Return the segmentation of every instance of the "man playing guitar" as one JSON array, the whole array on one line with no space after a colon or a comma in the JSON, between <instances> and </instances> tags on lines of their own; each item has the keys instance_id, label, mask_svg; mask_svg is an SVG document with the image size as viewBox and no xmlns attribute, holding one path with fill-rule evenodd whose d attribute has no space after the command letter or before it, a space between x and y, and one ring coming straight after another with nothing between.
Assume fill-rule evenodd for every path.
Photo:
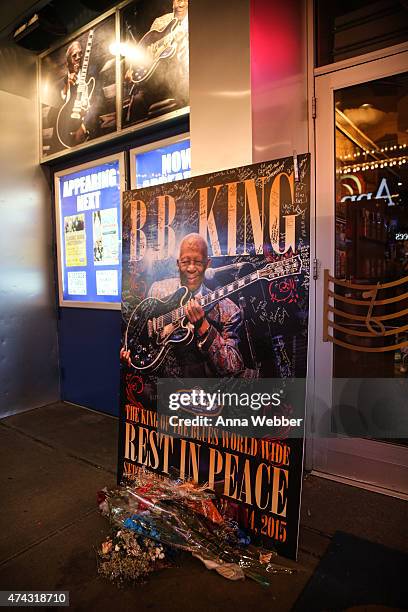
<instances>
[{"instance_id":1,"label":"man playing guitar","mask_svg":"<svg viewBox=\"0 0 408 612\"><path fill-rule=\"evenodd\" d=\"M194 340L188 345L175 346L167 356L165 362L161 367L164 371L159 374L163 376L178 376L184 378L202 378L218 376L225 376L237 374L244 369L243 359L238 347L240 339L239 334L239 329L242 324L240 310L231 299L225 297L206 313L195 297L209 292L204 283L205 272L210 264L207 242L199 234L193 233L185 236L180 245L179 257L177 261L180 278L180 285L187 287L193 296L186 305L186 313L188 321L194 328ZM122 360L131 365L131 351L122 348L120 355Z\"/></svg>"},{"instance_id":2,"label":"man playing guitar","mask_svg":"<svg viewBox=\"0 0 408 612\"><path fill-rule=\"evenodd\" d=\"M141 38L133 36L133 25L127 24L130 41L141 53L142 61L129 63L124 75L125 90L124 99L124 124L131 123L145 118L160 111L164 105L167 111L188 104L189 58L188 19L188 0L173 0L173 12L162 15L156 18L151 25L150 30Z\"/></svg>"},{"instance_id":3,"label":"man playing guitar","mask_svg":"<svg viewBox=\"0 0 408 612\"><path fill-rule=\"evenodd\" d=\"M81 45L79 41L75 40L69 46L66 52L67 73L63 80L61 92L61 97L64 103L66 100L69 92L71 96L75 96L78 83L79 74L82 64L83 54ZM73 133L72 136L73 144L79 144L83 142L87 139L89 133L84 123L83 117L79 126Z\"/></svg>"}]
</instances>

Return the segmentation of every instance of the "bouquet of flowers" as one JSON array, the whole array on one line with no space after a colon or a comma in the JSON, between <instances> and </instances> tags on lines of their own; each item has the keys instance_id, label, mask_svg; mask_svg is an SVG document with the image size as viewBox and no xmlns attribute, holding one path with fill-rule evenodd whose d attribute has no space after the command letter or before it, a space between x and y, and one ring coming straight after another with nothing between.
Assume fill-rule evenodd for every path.
<instances>
[{"instance_id":1,"label":"bouquet of flowers","mask_svg":"<svg viewBox=\"0 0 408 612\"><path fill-rule=\"evenodd\" d=\"M103 576L115 582L119 585L129 582L133 583L146 578L148 574L160 568L168 566L167 551L163 546L149 539L143 538L139 538L134 532L124 529L116 531L102 543L101 547L97 552L98 572Z\"/></svg>"},{"instance_id":2,"label":"bouquet of flowers","mask_svg":"<svg viewBox=\"0 0 408 612\"><path fill-rule=\"evenodd\" d=\"M260 562L258 553L241 547L242 535L236 524L224 520L213 503L214 496L203 487L196 486L189 482L184 482L160 477L141 469L126 485L104 493L100 500L100 507L102 511L120 531L131 533L145 541L152 541L164 551L168 549L180 549L188 551L203 562L209 568L230 579L241 579L246 576L263 585L269 586L269 574L273 571L271 563L266 565Z\"/></svg>"}]
</instances>

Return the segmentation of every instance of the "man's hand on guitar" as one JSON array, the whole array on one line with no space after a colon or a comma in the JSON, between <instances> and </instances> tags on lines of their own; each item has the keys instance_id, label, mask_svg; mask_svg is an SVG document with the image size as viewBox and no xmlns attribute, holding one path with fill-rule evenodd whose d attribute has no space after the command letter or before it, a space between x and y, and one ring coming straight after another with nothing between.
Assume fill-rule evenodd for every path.
<instances>
[{"instance_id":1,"label":"man's hand on guitar","mask_svg":"<svg viewBox=\"0 0 408 612\"><path fill-rule=\"evenodd\" d=\"M80 144L84 142L88 139L89 133L86 128L82 121L81 124L79 128L72 132L71 133L72 139L74 144Z\"/></svg>"},{"instance_id":2,"label":"man's hand on guitar","mask_svg":"<svg viewBox=\"0 0 408 612\"><path fill-rule=\"evenodd\" d=\"M193 298L187 302L185 309L189 322L193 324L199 336L203 336L209 329L210 325L205 317L205 313L202 307L197 300Z\"/></svg>"},{"instance_id":3,"label":"man's hand on guitar","mask_svg":"<svg viewBox=\"0 0 408 612\"><path fill-rule=\"evenodd\" d=\"M125 73L124 78L125 82L128 83L134 82L133 81L133 68L128 68Z\"/></svg>"},{"instance_id":4,"label":"man's hand on guitar","mask_svg":"<svg viewBox=\"0 0 408 612\"><path fill-rule=\"evenodd\" d=\"M69 73L63 87L61 91L61 96L63 100L66 100L67 94L71 86L75 86L77 83L77 74L75 73Z\"/></svg>"},{"instance_id":5,"label":"man's hand on guitar","mask_svg":"<svg viewBox=\"0 0 408 612\"><path fill-rule=\"evenodd\" d=\"M129 366L131 366L131 363L130 350L126 350L123 346L120 351L120 360L124 363Z\"/></svg>"},{"instance_id":6,"label":"man's hand on guitar","mask_svg":"<svg viewBox=\"0 0 408 612\"><path fill-rule=\"evenodd\" d=\"M78 74L74 72L68 74L68 85L71 86L75 86L77 83L78 78Z\"/></svg>"}]
</instances>

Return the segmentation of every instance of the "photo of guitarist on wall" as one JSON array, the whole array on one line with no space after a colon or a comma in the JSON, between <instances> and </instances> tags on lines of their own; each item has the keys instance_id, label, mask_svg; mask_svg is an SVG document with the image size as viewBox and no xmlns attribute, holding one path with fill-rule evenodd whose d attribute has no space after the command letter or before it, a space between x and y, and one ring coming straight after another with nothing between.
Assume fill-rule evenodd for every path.
<instances>
[{"instance_id":1,"label":"photo of guitarist on wall","mask_svg":"<svg viewBox=\"0 0 408 612\"><path fill-rule=\"evenodd\" d=\"M115 56L110 52L109 47L115 37L114 18L111 17L83 33L67 44L44 57L41 64L42 139L42 151L44 156L71 148L109 133L116 129L116 109Z\"/></svg>"},{"instance_id":2,"label":"photo of guitarist on wall","mask_svg":"<svg viewBox=\"0 0 408 612\"><path fill-rule=\"evenodd\" d=\"M58 136L64 146L72 146L84 142L90 133L85 124L87 111L89 110L92 96L95 85L95 80L92 76L87 83L82 94L78 96L78 88L81 78L82 69L85 69L84 64L83 50L80 42L76 39L68 48L66 53L67 73L63 79L61 85L61 98L64 103L61 108L57 118L57 124ZM87 52L90 53L92 43L93 31L91 30L88 36ZM76 118L78 127L74 124ZM76 117L71 116L76 113Z\"/></svg>"},{"instance_id":3,"label":"photo of guitarist on wall","mask_svg":"<svg viewBox=\"0 0 408 612\"><path fill-rule=\"evenodd\" d=\"M121 40L124 44L125 52L122 68L123 82L123 90L122 123L124 127L159 116L189 105L189 44L188 21L188 0L155 0L147 2L138 0L125 7L121 13Z\"/></svg>"}]
</instances>

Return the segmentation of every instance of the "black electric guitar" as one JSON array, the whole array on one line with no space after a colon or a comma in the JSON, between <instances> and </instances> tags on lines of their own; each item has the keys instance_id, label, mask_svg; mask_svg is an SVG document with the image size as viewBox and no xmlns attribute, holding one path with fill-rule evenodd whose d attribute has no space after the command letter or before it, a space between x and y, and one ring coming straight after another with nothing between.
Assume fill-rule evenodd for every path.
<instances>
[{"instance_id":1,"label":"black electric guitar","mask_svg":"<svg viewBox=\"0 0 408 612\"><path fill-rule=\"evenodd\" d=\"M161 61L172 58L175 54L178 48L178 38L179 34L176 28L179 21L174 17L163 30L152 30L146 33L139 42L137 46L138 58L133 69L133 74L131 81L135 84L139 84L151 77Z\"/></svg>"},{"instance_id":2,"label":"black electric guitar","mask_svg":"<svg viewBox=\"0 0 408 612\"><path fill-rule=\"evenodd\" d=\"M90 102L95 86L95 78L91 77L87 82L87 74L94 33L94 30L90 30L85 51L80 74L76 85L72 85L68 84L65 101L58 114L56 124L56 130L57 136L61 144L66 148L71 148L74 144L78 144L75 140L75 134L81 126L84 117L90 107Z\"/></svg>"},{"instance_id":3,"label":"black electric guitar","mask_svg":"<svg viewBox=\"0 0 408 612\"><path fill-rule=\"evenodd\" d=\"M187 319L184 306L191 297L189 290L185 287L181 287L165 301L150 296L139 303L130 315L125 335L125 350L130 350L131 365L138 371L152 371L160 366L171 347L179 344L188 345L194 337L194 327ZM264 267L196 299L207 313L215 304L221 300L251 284L260 280L270 281L291 275L301 274L302 264L299 254L292 257L268 264Z\"/></svg>"}]
</instances>

